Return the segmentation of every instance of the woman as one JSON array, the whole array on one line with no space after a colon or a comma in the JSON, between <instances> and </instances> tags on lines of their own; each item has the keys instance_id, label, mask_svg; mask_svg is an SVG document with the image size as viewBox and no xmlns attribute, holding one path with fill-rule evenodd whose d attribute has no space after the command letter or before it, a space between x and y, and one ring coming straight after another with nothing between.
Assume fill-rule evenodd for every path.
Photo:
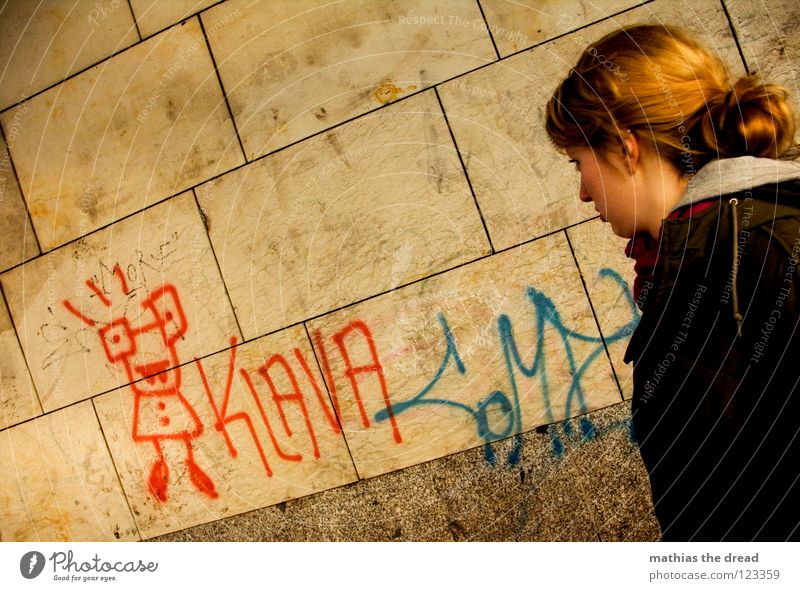
<instances>
[{"instance_id":1,"label":"woman","mask_svg":"<svg viewBox=\"0 0 800 591\"><path fill-rule=\"evenodd\" d=\"M643 314L627 348L625 362L634 362L633 425L650 481L655 509L664 540L800 540L800 279L797 268L800 257L800 164L787 160L794 136L794 116L785 91L752 75L731 84L723 63L688 34L672 27L639 25L611 33L586 50L547 104L546 129L551 140L576 163L581 176L580 200L590 201L616 234L631 239L625 252L635 260L634 296Z\"/></svg>"}]
</instances>

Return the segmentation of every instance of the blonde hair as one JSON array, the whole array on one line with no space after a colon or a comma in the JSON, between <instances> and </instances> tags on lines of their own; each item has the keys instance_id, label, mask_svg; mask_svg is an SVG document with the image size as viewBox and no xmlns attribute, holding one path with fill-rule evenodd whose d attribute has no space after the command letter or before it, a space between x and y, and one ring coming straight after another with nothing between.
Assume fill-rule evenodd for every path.
<instances>
[{"instance_id":1,"label":"blonde hair","mask_svg":"<svg viewBox=\"0 0 800 591\"><path fill-rule=\"evenodd\" d=\"M620 146L628 130L633 130L655 145L661 158L670 162L684 175L691 175L711 160L745 155L780 158L792 147L795 127L794 114L785 89L778 85L765 83L756 75L742 77L732 87L725 65L705 47L680 29L659 25L637 25L613 32L585 50L576 65L559 85L547 105L545 128L552 141L561 151L571 147L590 146L602 150Z\"/></svg>"}]
</instances>

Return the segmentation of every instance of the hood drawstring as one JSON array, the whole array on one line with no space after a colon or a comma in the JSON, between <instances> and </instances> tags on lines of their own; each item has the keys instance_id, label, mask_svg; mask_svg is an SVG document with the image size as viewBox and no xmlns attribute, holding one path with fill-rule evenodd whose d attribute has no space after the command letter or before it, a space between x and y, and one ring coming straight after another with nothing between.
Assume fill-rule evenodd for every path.
<instances>
[{"instance_id":1,"label":"hood drawstring","mask_svg":"<svg viewBox=\"0 0 800 591\"><path fill-rule=\"evenodd\" d=\"M737 276L739 263L738 256L738 245L739 237L737 208L738 202L738 198L732 198L728 201L731 205L731 211L733 234L733 258L732 281L732 295L733 317L737 324L737 333L740 338L742 335L741 330L743 318L739 310L737 288Z\"/></svg>"}]
</instances>

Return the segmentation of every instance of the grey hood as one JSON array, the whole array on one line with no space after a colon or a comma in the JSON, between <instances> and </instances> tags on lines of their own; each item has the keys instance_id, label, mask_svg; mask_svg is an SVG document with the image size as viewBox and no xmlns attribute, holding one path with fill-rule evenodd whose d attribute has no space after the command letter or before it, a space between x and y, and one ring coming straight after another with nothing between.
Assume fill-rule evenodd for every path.
<instances>
[{"instance_id":1,"label":"grey hood","mask_svg":"<svg viewBox=\"0 0 800 591\"><path fill-rule=\"evenodd\" d=\"M747 190L763 185L796 179L800 179L800 162L794 161L785 161L766 158L757 158L750 155L727 159L713 160L698 171L689 181L686 191L673 210L704 199Z\"/></svg>"}]
</instances>

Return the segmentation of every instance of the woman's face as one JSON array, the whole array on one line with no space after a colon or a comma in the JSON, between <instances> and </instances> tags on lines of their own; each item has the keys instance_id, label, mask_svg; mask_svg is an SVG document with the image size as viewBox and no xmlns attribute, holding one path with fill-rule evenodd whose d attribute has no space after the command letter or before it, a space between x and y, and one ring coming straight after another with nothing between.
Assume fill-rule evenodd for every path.
<instances>
[{"instance_id":1,"label":"woman's face","mask_svg":"<svg viewBox=\"0 0 800 591\"><path fill-rule=\"evenodd\" d=\"M611 224L612 231L619 236L627 238L632 237L637 227L635 199L636 194L632 176L626 173L626 163L622 157L612 153L604 152L588 147L567 148L566 152L570 159L575 162L581 178L579 198L585 202L593 202L597 211L603 221Z\"/></svg>"}]
</instances>

